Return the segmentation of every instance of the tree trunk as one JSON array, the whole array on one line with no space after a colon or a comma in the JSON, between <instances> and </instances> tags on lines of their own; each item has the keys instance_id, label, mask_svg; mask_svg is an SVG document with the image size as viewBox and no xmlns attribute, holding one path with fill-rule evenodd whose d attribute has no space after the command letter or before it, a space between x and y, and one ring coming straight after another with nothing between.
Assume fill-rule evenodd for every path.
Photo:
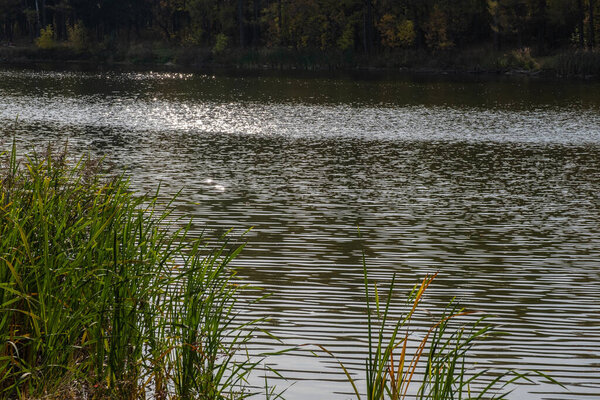
<instances>
[{"instance_id":1,"label":"tree trunk","mask_svg":"<svg viewBox=\"0 0 600 400\"><path fill-rule=\"evenodd\" d=\"M594 13L594 0L589 0L589 40L588 45L591 49L595 47L595 34Z\"/></svg>"},{"instance_id":2,"label":"tree trunk","mask_svg":"<svg viewBox=\"0 0 600 400\"><path fill-rule=\"evenodd\" d=\"M373 34L372 35L373 28L373 22L372 24L373 17L372 0L365 0L364 26L363 29L364 43L364 47L365 53L371 53Z\"/></svg>"},{"instance_id":3,"label":"tree trunk","mask_svg":"<svg viewBox=\"0 0 600 400\"><path fill-rule=\"evenodd\" d=\"M255 46L259 46L260 44L260 11L261 5L260 0L254 0L254 13L253 36L253 45Z\"/></svg>"},{"instance_id":4,"label":"tree trunk","mask_svg":"<svg viewBox=\"0 0 600 400\"><path fill-rule=\"evenodd\" d=\"M46 0L42 0L41 5L42 27L43 26L45 29L46 25Z\"/></svg>"},{"instance_id":5,"label":"tree trunk","mask_svg":"<svg viewBox=\"0 0 600 400\"><path fill-rule=\"evenodd\" d=\"M538 5L537 25L538 46L538 50L545 51L546 33L546 17L547 17L546 13L547 5L546 0L539 0Z\"/></svg>"},{"instance_id":6,"label":"tree trunk","mask_svg":"<svg viewBox=\"0 0 600 400\"><path fill-rule=\"evenodd\" d=\"M240 47L243 48L245 44L244 30L243 11L243 0L238 0L238 15L239 29L239 33Z\"/></svg>"},{"instance_id":7,"label":"tree trunk","mask_svg":"<svg viewBox=\"0 0 600 400\"><path fill-rule=\"evenodd\" d=\"M278 0L278 25L280 36L282 35L282 0Z\"/></svg>"},{"instance_id":8,"label":"tree trunk","mask_svg":"<svg viewBox=\"0 0 600 400\"><path fill-rule=\"evenodd\" d=\"M584 30L584 19L585 15L582 0L577 0L578 25L577 30L578 28L579 33L578 38L579 43L579 47L583 49L585 47Z\"/></svg>"},{"instance_id":9,"label":"tree trunk","mask_svg":"<svg viewBox=\"0 0 600 400\"><path fill-rule=\"evenodd\" d=\"M498 11L497 9L493 9L491 14L492 18L491 28L492 30L493 42L493 46L495 50L499 50L500 46L499 36L499 31L500 27L499 20Z\"/></svg>"},{"instance_id":10,"label":"tree trunk","mask_svg":"<svg viewBox=\"0 0 600 400\"><path fill-rule=\"evenodd\" d=\"M38 0L36 0L35 3L37 18L37 25L35 31L39 31L39 27L41 23L41 17L39 4Z\"/></svg>"}]
</instances>

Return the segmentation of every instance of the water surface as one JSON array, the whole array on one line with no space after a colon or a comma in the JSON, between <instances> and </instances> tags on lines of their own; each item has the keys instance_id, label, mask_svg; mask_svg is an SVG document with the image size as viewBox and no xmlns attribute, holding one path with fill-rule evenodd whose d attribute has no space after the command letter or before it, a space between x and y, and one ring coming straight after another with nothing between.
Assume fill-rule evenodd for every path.
<instances>
[{"instance_id":1,"label":"water surface","mask_svg":"<svg viewBox=\"0 0 600 400\"><path fill-rule=\"evenodd\" d=\"M366 342L361 254L364 248L370 276L384 286L396 273L399 299L393 313L401 312L402 296L427 273L439 272L418 319L424 325L430 323L438 310L454 296L468 308L488 312L503 333L477 346L473 362L480 366L543 370L567 385L568 391L549 384L521 387L511 399L567 399L598 398L600 387L600 83L478 77L368 76L355 75L338 77L259 73L249 74L117 73L0 69L0 140L5 148L14 135L22 149L67 140L72 151L104 156L114 169L127 170L139 192L154 190L160 181L166 194L183 189L177 204L179 214L195 217L194 231L215 235L234 227L234 237L249 228L247 248L235 265L241 278L273 294L270 298L244 313L244 318L271 315L270 329L285 341L281 346L262 336L251 346L254 352L305 343L303 349L268 360L291 380L268 379L282 388L296 381L286 393L287 399L325 398L350 399L351 388L333 359L309 354L316 344L329 348L360 377Z\"/></svg>"}]
</instances>

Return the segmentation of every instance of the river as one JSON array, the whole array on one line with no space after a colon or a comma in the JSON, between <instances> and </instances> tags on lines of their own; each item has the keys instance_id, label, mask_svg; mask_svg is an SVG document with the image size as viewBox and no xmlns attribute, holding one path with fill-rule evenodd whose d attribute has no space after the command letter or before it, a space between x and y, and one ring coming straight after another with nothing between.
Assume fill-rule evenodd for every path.
<instances>
[{"instance_id":1,"label":"river","mask_svg":"<svg viewBox=\"0 0 600 400\"><path fill-rule=\"evenodd\" d=\"M0 68L0 144L7 149L14 136L22 150L67 141L72 153L103 156L110 167L128 173L137 191L153 191L160 182L165 197L182 189L176 204L179 215L194 217L193 232L214 236L233 228L231 235L236 238L248 229L246 250L234 264L241 279L272 294L265 301L248 309L241 318L270 316L269 329L284 341L281 345L262 335L250 346L253 352L307 345L267 361L289 380L269 374L269 382L286 391L286 399L350 399L352 390L334 358L310 354L320 344L336 354L360 382L366 343L361 254L364 250L370 277L384 287L396 273L398 302L427 273L439 272L424 301L423 323L454 296L467 308L488 313L500 332L474 348L472 363L496 369L542 370L563 383L567 389L537 380L539 384L519 387L511 399L591 399L600 396L600 83L580 81L554 81L522 77L392 75L349 73L339 75L265 72L241 73L118 72Z\"/></svg>"}]
</instances>

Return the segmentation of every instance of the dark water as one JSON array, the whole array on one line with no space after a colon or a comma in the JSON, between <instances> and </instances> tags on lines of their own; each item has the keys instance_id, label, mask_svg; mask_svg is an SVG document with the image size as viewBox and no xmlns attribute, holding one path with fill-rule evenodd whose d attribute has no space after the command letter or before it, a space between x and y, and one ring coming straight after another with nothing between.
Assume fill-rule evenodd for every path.
<instances>
[{"instance_id":1,"label":"dark water","mask_svg":"<svg viewBox=\"0 0 600 400\"><path fill-rule=\"evenodd\" d=\"M15 134L22 149L67 139L72 150L105 156L116 169L127 169L139 191L153 190L159 181L167 194L183 188L178 204L179 213L195 217L194 229L216 234L233 227L235 236L249 228L247 249L236 263L240 277L273 294L268 300L245 311L244 318L271 315L271 331L285 340L282 346L260 336L252 346L253 352L306 343L302 349L268 360L291 381L285 382L270 375L269 381L283 388L296 381L286 393L288 399L326 398L347 399L351 390L334 359L309 354L322 344L335 353L359 378L366 345L361 250L365 250L370 276L383 286L397 273L398 311L403 295L427 273L440 271L425 300L420 322L428 325L437 311L454 296L467 308L489 312L502 333L477 346L473 360L479 367L541 369L565 384L568 390L544 383L519 388L510 399L566 399L599 398L600 389L600 83L470 77L450 78L363 76L328 77L255 74L251 76L154 73L43 72L0 69L0 140L5 148Z\"/></svg>"}]
</instances>

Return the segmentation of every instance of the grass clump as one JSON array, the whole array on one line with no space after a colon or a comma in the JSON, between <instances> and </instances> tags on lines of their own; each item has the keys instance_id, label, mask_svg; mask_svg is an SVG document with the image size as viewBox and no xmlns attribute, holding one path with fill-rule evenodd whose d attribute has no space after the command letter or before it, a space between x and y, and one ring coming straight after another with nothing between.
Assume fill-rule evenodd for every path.
<instances>
[{"instance_id":1,"label":"grass clump","mask_svg":"<svg viewBox=\"0 0 600 400\"><path fill-rule=\"evenodd\" d=\"M386 294L381 295L378 287L369 280L366 263L363 255L364 286L366 301L368 347L365 362L365 373L366 393L361 393L355 380L342 362L337 360L352 387L357 400L398 400L402 399L437 400L456 400L505 399L511 393L510 386L521 381L534 383L527 373L522 373L512 370L501 372L485 370L475 370L468 362L468 353L476 342L491 333L493 327L485 322L486 316L476 317L477 312L467 311L451 301L434 322L423 330L411 325L420 303L437 274L425 277L419 285L415 285L406 301L406 311L398 318L392 318L390 311L395 282L394 277ZM541 371L531 371L552 384L562 385ZM324 347L318 346L331 356L336 357Z\"/></svg>"},{"instance_id":2,"label":"grass clump","mask_svg":"<svg viewBox=\"0 0 600 400\"><path fill-rule=\"evenodd\" d=\"M98 163L85 159L70 163L65 154L49 151L18 161L14 145L12 151L2 154L0 177L0 398L43 398L53 394L57 398L118 399L199 399L243 398L246 394L238 389L257 362L239 354L251 334L253 327L236 323L234 304L238 288L226 266L242 248L231 249L226 243L216 248L207 248L202 240L188 237L187 228L175 229L169 207L159 207L156 196L136 196L129 189L127 180L121 176L106 178L99 174Z\"/></svg>"}]
</instances>

